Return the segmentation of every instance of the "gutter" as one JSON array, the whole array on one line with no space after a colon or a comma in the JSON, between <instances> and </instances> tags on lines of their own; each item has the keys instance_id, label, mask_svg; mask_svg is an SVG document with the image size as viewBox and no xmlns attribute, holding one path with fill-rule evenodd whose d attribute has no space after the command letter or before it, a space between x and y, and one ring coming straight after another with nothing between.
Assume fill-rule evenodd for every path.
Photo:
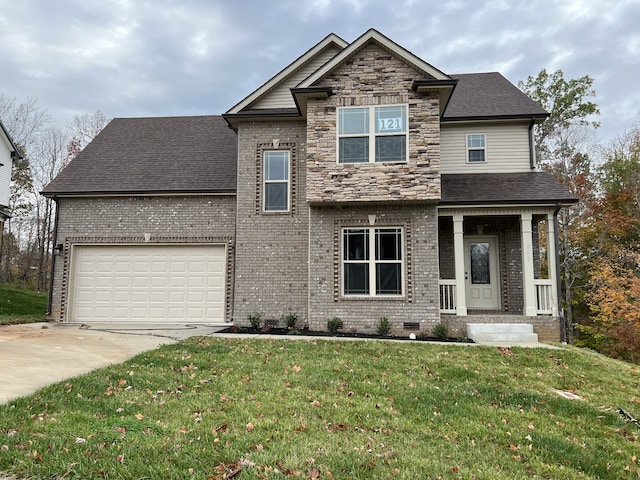
<instances>
[{"instance_id":1,"label":"gutter","mask_svg":"<svg viewBox=\"0 0 640 480\"><path fill-rule=\"evenodd\" d=\"M533 132L533 128L535 123L535 119L533 116L528 129L529 145L530 167L532 170L535 169L535 150Z\"/></svg>"},{"instance_id":2,"label":"gutter","mask_svg":"<svg viewBox=\"0 0 640 480\"><path fill-rule=\"evenodd\" d=\"M55 204L55 208L56 208L54 220L54 228L53 235L51 263L50 280L48 300L47 311L46 316L50 317L52 308L53 298L54 278L55 272L56 256L56 252L55 248L57 244L58 231L59 215L59 209L58 200L55 195L51 197Z\"/></svg>"},{"instance_id":3,"label":"gutter","mask_svg":"<svg viewBox=\"0 0 640 480\"><path fill-rule=\"evenodd\" d=\"M556 283L557 305L558 311L560 318L561 333L560 338L562 343L566 343L566 320L564 314L564 310L562 307L562 290L561 283L560 262L559 239L559 231L558 214L563 205L557 203L553 214L554 230L555 257L556 277Z\"/></svg>"}]
</instances>

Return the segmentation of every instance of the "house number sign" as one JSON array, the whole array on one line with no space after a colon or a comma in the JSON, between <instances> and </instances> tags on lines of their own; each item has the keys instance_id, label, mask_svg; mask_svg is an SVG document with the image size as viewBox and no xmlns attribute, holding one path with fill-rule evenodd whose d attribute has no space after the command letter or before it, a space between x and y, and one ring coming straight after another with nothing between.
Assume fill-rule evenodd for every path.
<instances>
[{"instance_id":1,"label":"house number sign","mask_svg":"<svg viewBox=\"0 0 640 480\"><path fill-rule=\"evenodd\" d=\"M380 132L399 131L403 131L402 124L402 120L401 116L396 118L390 118L378 119L378 131Z\"/></svg>"}]
</instances>

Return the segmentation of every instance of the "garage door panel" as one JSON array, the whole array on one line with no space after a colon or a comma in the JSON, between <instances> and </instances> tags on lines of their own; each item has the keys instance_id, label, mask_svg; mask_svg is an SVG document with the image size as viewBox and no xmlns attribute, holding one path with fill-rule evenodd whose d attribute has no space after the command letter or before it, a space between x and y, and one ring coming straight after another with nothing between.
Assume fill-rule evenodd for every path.
<instances>
[{"instance_id":1,"label":"garage door panel","mask_svg":"<svg viewBox=\"0 0 640 480\"><path fill-rule=\"evenodd\" d=\"M175 245L113 246L74 246L73 270L71 275L69 321L171 322L224 322L226 250L222 245L179 246Z\"/></svg>"}]
</instances>

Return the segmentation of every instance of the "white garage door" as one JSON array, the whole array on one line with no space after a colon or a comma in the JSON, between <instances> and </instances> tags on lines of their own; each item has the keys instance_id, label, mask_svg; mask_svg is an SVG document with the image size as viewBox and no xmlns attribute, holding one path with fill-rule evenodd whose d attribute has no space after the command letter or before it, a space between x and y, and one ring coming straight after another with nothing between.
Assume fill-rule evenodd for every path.
<instances>
[{"instance_id":1,"label":"white garage door","mask_svg":"<svg viewBox=\"0 0 640 480\"><path fill-rule=\"evenodd\" d=\"M191 245L95 246L74 246L68 320L75 322L127 322L216 323L224 321L226 251L224 245Z\"/></svg>"}]
</instances>

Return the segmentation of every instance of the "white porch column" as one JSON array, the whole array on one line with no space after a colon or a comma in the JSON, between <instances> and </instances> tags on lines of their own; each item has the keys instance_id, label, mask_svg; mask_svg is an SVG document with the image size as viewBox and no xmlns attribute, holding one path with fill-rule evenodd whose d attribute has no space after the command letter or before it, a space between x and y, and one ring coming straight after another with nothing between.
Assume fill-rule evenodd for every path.
<instances>
[{"instance_id":1,"label":"white porch column","mask_svg":"<svg viewBox=\"0 0 640 480\"><path fill-rule=\"evenodd\" d=\"M551 314L554 316L558 316L558 305L557 290L556 286L559 272L557 272L556 255L557 255L555 241L555 234L556 236L555 228L554 215L551 213L547 213L547 251L549 279L552 282L550 298L551 296Z\"/></svg>"},{"instance_id":2,"label":"white porch column","mask_svg":"<svg viewBox=\"0 0 640 480\"><path fill-rule=\"evenodd\" d=\"M521 232L522 254L523 287L524 307L524 314L527 316L537 316L536 297L536 290L534 282L533 244L532 237L532 213L521 213Z\"/></svg>"},{"instance_id":3,"label":"white porch column","mask_svg":"<svg viewBox=\"0 0 640 480\"><path fill-rule=\"evenodd\" d=\"M463 225L463 215L457 214L453 215L454 237L454 260L455 264L456 292L456 315L461 316L467 316L465 279L464 252Z\"/></svg>"}]
</instances>

